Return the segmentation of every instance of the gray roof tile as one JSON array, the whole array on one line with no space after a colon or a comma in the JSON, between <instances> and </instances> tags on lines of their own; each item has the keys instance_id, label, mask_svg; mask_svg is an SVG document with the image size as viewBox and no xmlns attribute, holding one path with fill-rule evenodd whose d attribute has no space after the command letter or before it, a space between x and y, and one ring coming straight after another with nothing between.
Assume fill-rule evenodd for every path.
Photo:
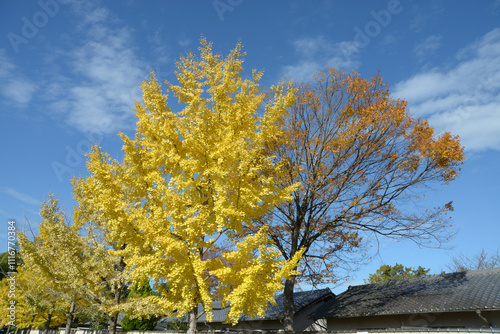
<instances>
[{"instance_id":1,"label":"gray roof tile","mask_svg":"<svg viewBox=\"0 0 500 334\"><path fill-rule=\"evenodd\" d=\"M357 286L351 286L348 290L332 299L310 316L313 318L339 318L380 315L422 313L468 310L500 309L500 268L486 270L462 272L430 276Z\"/></svg>"},{"instance_id":2,"label":"gray roof tile","mask_svg":"<svg viewBox=\"0 0 500 334\"><path fill-rule=\"evenodd\" d=\"M326 287L326 289L306 291L296 292L294 294L294 299L295 313L299 312L312 303L328 296L334 296L330 289ZM242 315L239 321L263 320L279 320L283 318L284 314L284 294L275 295L275 299L277 306L274 306L269 303L266 309L266 313L264 317L250 317L246 315Z\"/></svg>"}]
</instances>

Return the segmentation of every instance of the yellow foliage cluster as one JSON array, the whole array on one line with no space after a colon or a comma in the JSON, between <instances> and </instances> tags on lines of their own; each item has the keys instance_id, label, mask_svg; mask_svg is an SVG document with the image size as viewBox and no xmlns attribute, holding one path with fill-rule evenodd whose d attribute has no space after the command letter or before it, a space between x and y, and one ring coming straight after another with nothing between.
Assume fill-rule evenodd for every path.
<instances>
[{"instance_id":1,"label":"yellow foliage cluster","mask_svg":"<svg viewBox=\"0 0 500 334\"><path fill-rule=\"evenodd\" d=\"M24 329L29 327L37 329L43 328L50 315L50 322L52 326L60 326L66 322L66 311L69 307L68 301L61 298L51 288L51 282L44 279L43 275L34 268L26 266L22 266L17 268L17 273L12 274L10 279L4 279L0 281L0 327L7 326L12 323L18 328ZM9 307L13 305L16 307L11 314ZM12 283L15 287L13 288L9 287ZM15 319L10 317L12 313L15 317Z\"/></svg>"}]
</instances>

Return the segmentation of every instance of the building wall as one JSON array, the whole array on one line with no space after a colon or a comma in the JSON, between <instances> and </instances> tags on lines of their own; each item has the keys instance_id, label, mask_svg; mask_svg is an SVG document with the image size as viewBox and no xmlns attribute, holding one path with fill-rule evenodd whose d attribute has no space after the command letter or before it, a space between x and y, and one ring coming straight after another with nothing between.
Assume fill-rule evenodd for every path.
<instances>
[{"instance_id":1,"label":"building wall","mask_svg":"<svg viewBox=\"0 0 500 334\"><path fill-rule=\"evenodd\" d=\"M230 325L232 324L227 324L219 322L205 323L198 323L197 328L199 330L205 331L208 330L220 330L231 329L232 331L240 329L241 330L273 330L282 329L283 325L280 321L276 320L256 320L254 321L242 321L234 326Z\"/></svg>"},{"instance_id":2,"label":"building wall","mask_svg":"<svg viewBox=\"0 0 500 334\"><path fill-rule=\"evenodd\" d=\"M283 329L283 322L279 320L256 320L252 321L242 321L234 326L217 322L203 324L199 323L197 327L201 330L208 330L213 329L217 330L229 328L232 330L264 330L275 331ZM312 304L295 314L294 321L294 332L313 331L326 331L326 324L324 320L315 321L307 317L318 308L325 304L330 299L328 298L323 299Z\"/></svg>"},{"instance_id":3,"label":"building wall","mask_svg":"<svg viewBox=\"0 0 500 334\"><path fill-rule=\"evenodd\" d=\"M332 298L327 298L318 301L310 305L301 311L296 313L294 319L294 332L315 331L326 331L326 323L320 320L316 321L312 319L308 318L311 313L315 311L320 307L324 305L324 304Z\"/></svg>"},{"instance_id":4,"label":"building wall","mask_svg":"<svg viewBox=\"0 0 500 334\"><path fill-rule=\"evenodd\" d=\"M469 330L459 329L444 329L440 330L436 329L430 329L424 332L429 333L433 333L440 334L438 333L449 334L486 334L490 333L494 334L498 334L500 332L496 329ZM371 331L367 330L366 333L373 334L389 333L394 334L421 334L424 333L420 330L401 330ZM164 334L169 332L164 332L152 331L148 332L136 331L122 332L125 334ZM49 333L52 334L64 334L64 330L50 330ZM90 331L72 331L72 334L89 334ZM30 334L43 334L43 330L32 330ZM94 334L105 334L109 333L105 330L100 331L91 331ZM334 334L353 334L353 331L347 331L345 332L337 332ZM247 332L239 332L235 331L231 334L250 334ZM309 332L309 334L324 334L324 332Z\"/></svg>"},{"instance_id":5,"label":"building wall","mask_svg":"<svg viewBox=\"0 0 500 334\"><path fill-rule=\"evenodd\" d=\"M431 313L404 315L373 316L371 317L360 317L340 319L327 319L327 331L357 330L399 328L399 329L412 328L472 328L476 329L483 328L490 328L486 321L474 312L448 312L446 313ZM482 311L481 314L491 325L491 327L496 329L500 328L500 310L496 311Z\"/></svg>"}]
</instances>

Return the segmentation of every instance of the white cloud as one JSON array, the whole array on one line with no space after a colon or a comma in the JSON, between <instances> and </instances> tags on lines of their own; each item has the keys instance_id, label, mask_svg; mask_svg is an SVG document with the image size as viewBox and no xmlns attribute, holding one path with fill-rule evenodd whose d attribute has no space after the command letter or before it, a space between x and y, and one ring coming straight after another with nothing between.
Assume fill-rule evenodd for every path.
<instances>
[{"instance_id":1,"label":"white cloud","mask_svg":"<svg viewBox=\"0 0 500 334\"><path fill-rule=\"evenodd\" d=\"M113 28L109 23L111 19L107 9L100 7L88 7L88 2L86 7L78 7L77 11L82 21L79 28L85 32L81 44L77 45L72 51L62 52L61 59L70 66L69 76L57 78L57 82L53 83L48 91L51 95L53 111L59 115L63 115L69 124L84 132L113 132L131 125L129 121L133 114L131 107L134 99L140 98L140 82L146 78L146 69L136 55L134 51L130 32L126 29Z\"/></svg>"},{"instance_id":2,"label":"white cloud","mask_svg":"<svg viewBox=\"0 0 500 334\"><path fill-rule=\"evenodd\" d=\"M346 70L356 68L359 64L356 48L353 41L345 41L337 43L330 42L321 37L314 38L304 38L298 39L293 42L293 46L299 57L299 61L296 64L284 66L282 73L283 77L296 81L306 81L312 79L313 75L319 71L328 67Z\"/></svg>"},{"instance_id":3,"label":"white cloud","mask_svg":"<svg viewBox=\"0 0 500 334\"><path fill-rule=\"evenodd\" d=\"M171 62L166 42L167 38L165 37L163 32L158 28L152 36L148 36L148 40L154 48L153 54L156 60L158 62L157 66L160 66L160 64L166 64ZM190 42L190 40L183 39L177 43L182 46L186 43L186 47Z\"/></svg>"},{"instance_id":4,"label":"white cloud","mask_svg":"<svg viewBox=\"0 0 500 334\"><path fill-rule=\"evenodd\" d=\"M115 133L120 130L134 127L132 101L141 99L142 95L140 88L142 81L148 79L150 70L159 68L159 64L144 63L138 56L133 38L133 31L125 25L99 1L59 0L67 4L73 16L75 30L66 32L72 36L63 43L59 40L50 43L51 53L42 55L43 67L37 72L24 75L16 65L6 57L4 50L0 49L0 95L4 102L25 110L36 95L40 106L45 103L39 110L83 132ZM166 49L159 44L156 50L157 58L160 63L168 60Z\"/></svg>"},{"instance_id":5,"label":"white cloud","mask_svg":"<svg viewBox=\"0 0 500 334\"><path fill-rule=\"evenodd\" d=\"M16 107L21 108L25 107L32 99L37 89L35 83L30 80L20 73L14 63L9 60L5 53L5 49L0 49L0 95L2 95L4 99Z\"/></svg>"},{"instance_id":6,"label":"white cloud","mask_svg":"<svg viewBox=\"0 0 500 334\"><path fill-rule=\"evenodd\" d=\"M19 192L14 189L8 187L4 187L2 189L1 187L2 191L3 192L25 203L32 205L39 206L42 200L38 200L28 195Z\"/></svg>"},{"instance_id":7,"label":"white cloud","mask_svg":"<svg viewBox=\"0 0 500 334\"><path fill-rule=\"evenodd\" d=\"M192 43L191 39L180 39L178 42L179 46L184 49L184 48L188 48Z\"/></svg>"},{"instance_id":8,"label":"white cloud","mask_svg":"<svg viewBox=\"0 0 500 334\"><path fill-rule=\"evenodd\" d=\"M422 31L426 27L432 26L434 24L441 18L444 11L444 7L440 4L433 2L428 6L424 6L418 2L412 7L413 13L413 17L410 21L410 28L412 31L417 33Z\"/></svg>"},{"instance_id":9,"label":"white cloud","mask_svg":"<svg viewBox=\"0 0 500 334\"><path fill-rule=\"evenodd\" d=\"M428 117L431 124L436 127L439 132L449 131L453 134L458 134L467 150L474 150L478 151L488 149L500 150L500 27L486 34L475 42L467 46L457 53L457 63L448 69L435 69L417 74L407 80L396 84L393 96L408 100L411 112L419 117Z\"/></svg>"},{"instance_id":10,"label":"white cloud","mask_svg":"<svg viewBox=\"0 0 500 334\"><path fill-rule=\"evenodd\" d=\"M416 45L413 51L416 57L420 60L422 60L427 57L434 53L439 47L440 49L442 36L438 35L434 35L430 36L420 43Z\"/></svg>"}]
</instances>

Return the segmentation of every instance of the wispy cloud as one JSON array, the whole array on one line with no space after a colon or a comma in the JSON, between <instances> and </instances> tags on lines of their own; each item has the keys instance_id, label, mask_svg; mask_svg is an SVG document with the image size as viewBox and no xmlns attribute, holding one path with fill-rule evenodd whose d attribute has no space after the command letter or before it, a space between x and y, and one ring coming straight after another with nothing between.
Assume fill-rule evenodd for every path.
<instances>
[{"instance_id":1,"label":"wispy cloud","mask_svg":"<svg viewBox=\"0 0 500 334\"><path fill-rule=\"evenodd\" d=\"M493 0L491 6L492 9L495 13L499 13L500 11L500 0Z\"/></svg>"},{"instance_id":2,"label":"wispy cloud","mask_svg":"<svg viewBox=\"0 0 500 334\"><path fill-rule=\"evenodd\" d=\"M120 27L118 19L97 1L60 0L67 4L74 16L75 30L71 32L74 44L61 47L56 40L51 46L50 54L41 55L45 66L36 75L23 74L13 61L7 59L4 50L0 49L0 96L7 102L20 109L26 109L36 93L39 98L38 105L46 103L42 110L55 118L69 124L82 132L112 133L134 125L131 121L133 100L141 98L140 83L148 77L149 69L136 54L131 30L126 27ZM37 77L42 72L45 76Z\"/></svg>"},{"instance_id":3,"label":"wispy cloud","mask_svg":"<svg viewBox=\"0 0 500 334\"><path fill-rule=\"evenodd\" d=\"M441 44L442 36L440 35L432 35L427 38L420 43L416 45L414 49L413 50L415 56L421 61L433 54L434 52L440 48Z\"/></svg>"},{"instance_id":4,"label":"wispy cloud","mask_svg":"<svg viewBox=\"0 0 500 334\"><path fill-rule=\"evenodd\" d=\"M25 194L19 192L14 189L7 187L3 187L2 186L1 191L27 204L38 206L40 205L41 201L34 198L29 195Z\"/></svg>"},{"instance_id":5,"label":"wispy cloud","mask_svg":"<svg viewBox=\"0 0 500 334\"><path fill-rule=\"evenodd\" d=\"M322 36L313 38L304 38L298 39L293 42L293 46L298 56L298 62L292 65L284 66L282 73L285 78L297 81L303 81L310 80L314 74L323 69L328 67L332 67L340 69L349 69L356 68L359 64L358 58L349 51L353 49L353 41L346 41L334 43L327 40Z\"/></svg>"},{"instance_id":6,"label":"wispy cloud","mask_svg":"<svg viewBox=\"0 0 500 334\"><path fill-rule=\"evenodd\" d=\"M414 32L421 32L425 28L430 26L436 24L439 20L444 11L444 7L440 4L434 2L429 6L424 6L417 3L413 7L413 18L409 21L410 25L410 29Z\"/></svg>"},{"instance_id":7,"label":"wispy cloud","mask_svg":"<svg viewBox=\"0 0 500 334\"><path fill-rule=\"evenodd\" d=\"M179 46L184 49L185 48L189 47L192 43L191 39L186 38L184 39L180 39L178 42Z\"/></svg>"},{"instance_id":8,"label":"wispy cloud","mask_svg":"<svg viewBox=\"0 0 500 334\"><path fill-rule=\"evenodd\" d=\"M154 47L154 55L156 59L159 64L166 64L171 60L169 54L167 46L165 42L166 38L161 30L156 30L153 36L148 36L148 39L150 42Z\"/></svg>"},{"instance_id":9,"label":"wispy cloud","mask_svg":"<svg viewBox=\"0 0 500 334\"><path fill-rule=\"evenodd\" d=\"M500 150L500 27L486 34L478 40L457 53L457 63L445 70L441 69L435 69L418 73L407 80L399 83L395 87L394 96L408 100L412 113L420 117L427 117L432 125L442 132L447 131L460 135L462 142L468 150L480 150L491 149Z\"/></svg>"},{"instance_id":10,"label":"wispy cloud","mask_svg":"<svg viewBox=\"0 0 500 334\"><path fill-rule=\"evenodd\" d=\"M31 100L36 91L36 84L23 75L11 60L8 58L4 49L0 49L0 94L4 99L4 101L8 101L12 105L19 107L25 107Z\"/></svg>"},{"instance_id":11,"label":"wispy cloud","mask_svg":"<svg viewBox=\"0 0 500 334\"><path fill-rule=\"evenodd\" d=\"M61 51L59 56L63 63L67 65L70 70L67 76L59 76L50 86L49 97L52 101L52 111L63 116L68 123L83 132L113 132L128 126L128 122L133 115L131 108L133 100L140 97L139 87L147 72L145 67L135 54L130 31L126 28L116 28L112 26L113 19L107 9L86 1L85 5L78 3L74 9L80 21L78 27L82 35L78 45L70 51Z\"/></svg>"}]
</instances>

